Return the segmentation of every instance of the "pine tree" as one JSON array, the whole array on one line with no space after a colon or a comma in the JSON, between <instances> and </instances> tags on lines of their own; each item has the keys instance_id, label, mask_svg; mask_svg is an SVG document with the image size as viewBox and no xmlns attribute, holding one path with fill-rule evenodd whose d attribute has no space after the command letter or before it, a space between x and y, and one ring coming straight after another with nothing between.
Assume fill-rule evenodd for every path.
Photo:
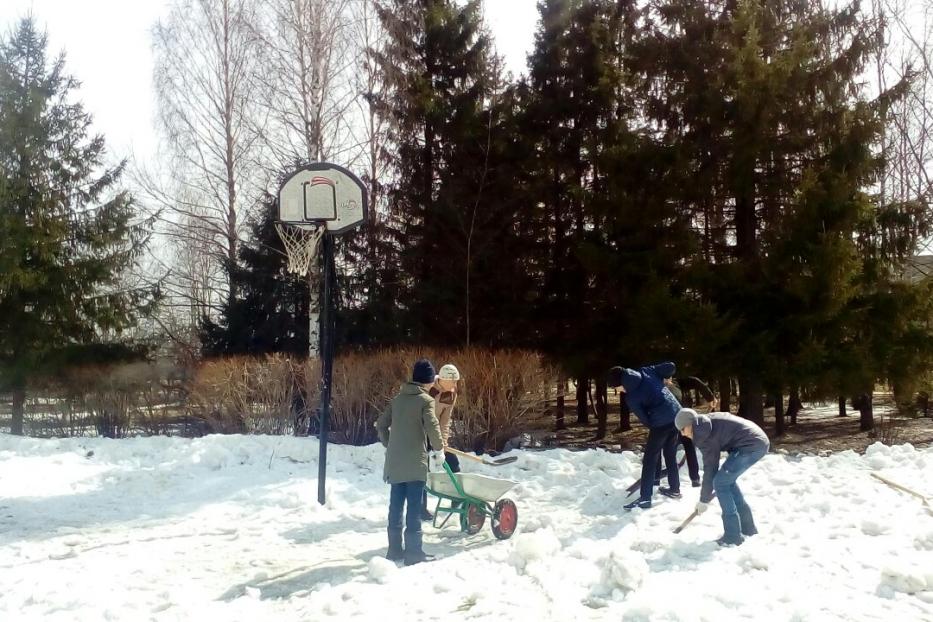
<instances>
[{"instance_id":1,"label":"pine tree","mask_svg":"<svg viewBox=\"0 0 933 622\"><path fill-rule=\"evenodd\" d=\"M397 281L384 284L401 307L400 321L406 328L400 339L447 344L499 341L502 337L500 320L510 320L504 310L515 286L513 274L502 272L515 228L514 203L495 190L503 179L499 156L507 142L498 126L506 116L499 67L481 20L480 1L458 3L451 0L397 0L380 5L379 15L388 38L383 50L374 54L383 75L384 91L373 99L377 110L388 122L391 151L387 154L394 181L386 191L389 217L399 255Z\"/></svg>"},{"instance_id":2,"label":"pine tree","mask_svg":"<svg viewBox=\"0 0 933 622\"><path fill-rule=\"evenodd\" d=\"M675 297L677 267L690 248L689 232L663 190L670 172L666 148L649 134L640 132L643 116L634 99L633 77L628 66L628 29L634 16L632 6L613 2L585 2L577 0L551 0L538 4L542 19L531 56L529 81L519 87L524 97L524 114L520 134L529 142L525 201L535 207L532 219L538 251L535 261L541 284L535 299L539 346L556 357L576 376L601 378L607 366L622 359L631 366L671 352L671 322L683 315Z\"/></svg>"},{"instance_id":3,"label":"pine tree","mask_svg":"<svg viewBox=\"0 0 933 622\"><path fill-rule=\"evenodd\" d=\"M879 105L891 92L872 102L860 87L860 76L875 44L872 27L853 4L838 7L781 0L714 1L674 0L659 8L666 20L649 22L636 36L634 62L643 77L642 93L650 119L674 150L673 158L684 171L677 183L671 183L672 195L702 235L704 264L694 264L691 287L731 330L710 336L706 358L719 364L717 371L740 376L742 414L761 420L763 391L779 395L787 386L817 385L834 344L828 341L840 315L855 295L862 265L855 239L862 222L879 208L866 191L876 178L879 162L872 150L881 127Z\"/></svg>"},{"instance_id":4,"label":"pine tree","mask_svg":"<svg viewBox=\"0 0 933 622\"><path fill-rule=\"evenodd\" d=\"M150 286L128 286L123 277L136 263L148 239L148 222L136 222L132 196L118 187L125 166L106 167L104 139L90 134L91 118L72 98L77 82L66 74L63 55L48 64L46 57L47 40L32 18L25 18L0 46L0 266L0 385L13 393L12 433L23 433L23 406L27 380L69 362L84 360L87 356L108 357L133 353L120 339L154 300L155 290Z\"/></svg>"}]
</instances>

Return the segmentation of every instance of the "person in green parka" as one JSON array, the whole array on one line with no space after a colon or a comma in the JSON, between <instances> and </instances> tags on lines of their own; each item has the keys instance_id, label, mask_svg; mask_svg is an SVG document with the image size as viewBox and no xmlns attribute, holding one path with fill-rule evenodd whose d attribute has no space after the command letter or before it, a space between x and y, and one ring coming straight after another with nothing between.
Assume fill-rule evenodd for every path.
<instances>
[{"instance_id":1,"label":"person in green parka","mask_svg":"<svg viewBox=\"0 0 933 622\"><path fill-rule=\"evenodd\" d=\"M411 382L406 383L377 420L376 427L380 441L387 448L384 471L384 480L391 485L388 521L388 545L387 560L404 561L407 566L432 559L423 552L421 522L422 498L428 471L428 456L424 440L426 436L433 451L443 461L443 444L439 424L435 414L435 399L428 393L436 378L435 368L427 359L421 359L415 363ZM403 507L405 515L404 548L402 535L402 521Z\"/></svg>"}]
</instances>

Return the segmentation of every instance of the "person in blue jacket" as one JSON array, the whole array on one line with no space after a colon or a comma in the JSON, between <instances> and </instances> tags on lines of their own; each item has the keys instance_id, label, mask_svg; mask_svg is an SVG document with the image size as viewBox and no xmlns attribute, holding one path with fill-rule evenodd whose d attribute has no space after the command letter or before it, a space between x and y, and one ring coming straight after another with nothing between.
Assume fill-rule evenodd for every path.
<instances>
[{"instance_id":1,"label":"person in blue jacket","mask_svg":"<svg viewBox=\"0 0 933 622\"><path fill-rule=\"evenodd\" d=\"M624 506L628 511L637 508L646 509L651 507L652 494L660 457L663 451L665 463L675 466L668 471L668 487L658 489L661 494L674 498L681 498L679 476L676 466L676 450L679 439L679 434L674 424L674 420L681 407L680 403L666 386L664 380L673 376L677 367L671 362L664 362L637 370L620 367L610 369L607 380L608 387L620 387L625 394L625 400L631 410L649 430L643 457L640 498Z\"/></svg>"}]
</instances>

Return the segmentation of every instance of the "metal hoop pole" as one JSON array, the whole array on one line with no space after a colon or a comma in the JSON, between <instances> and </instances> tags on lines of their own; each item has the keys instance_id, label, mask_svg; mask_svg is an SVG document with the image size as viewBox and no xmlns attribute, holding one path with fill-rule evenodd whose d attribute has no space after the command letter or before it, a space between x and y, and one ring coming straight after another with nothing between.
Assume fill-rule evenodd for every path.
<instances>
[{"instance_id":1,"label":"metal hoop pole","mask_svg":"<svg viewBox=\"0 0 933 622\"><path fill-rule=\"evenodd\" d=\"M330 411L335 335L335 322L334 301L335 285L334 242L333 237L325 234L323 238L323 259L324 285L321 324L321 339L322 383L321 391L319 449L318 500L322 506L325 502L326 458Z\"/></svg>"}]
</instances>

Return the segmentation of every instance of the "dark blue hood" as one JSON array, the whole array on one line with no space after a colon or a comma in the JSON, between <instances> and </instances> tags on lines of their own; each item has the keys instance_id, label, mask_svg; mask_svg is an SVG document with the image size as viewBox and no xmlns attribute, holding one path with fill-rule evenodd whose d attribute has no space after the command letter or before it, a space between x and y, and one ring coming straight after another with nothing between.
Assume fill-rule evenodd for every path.
<instances>
[{"instance_id":1,"label":"dark blue hood","mask_svg":"<svg viewBox=\"0 0 933 622\"><path fill-rule=\"evenodd\" d=\"M627 368L622 369L621 385L627 393L635 391L641 384L643 380L642 374L638 371Z\"/></svg>"}]
</instances>

